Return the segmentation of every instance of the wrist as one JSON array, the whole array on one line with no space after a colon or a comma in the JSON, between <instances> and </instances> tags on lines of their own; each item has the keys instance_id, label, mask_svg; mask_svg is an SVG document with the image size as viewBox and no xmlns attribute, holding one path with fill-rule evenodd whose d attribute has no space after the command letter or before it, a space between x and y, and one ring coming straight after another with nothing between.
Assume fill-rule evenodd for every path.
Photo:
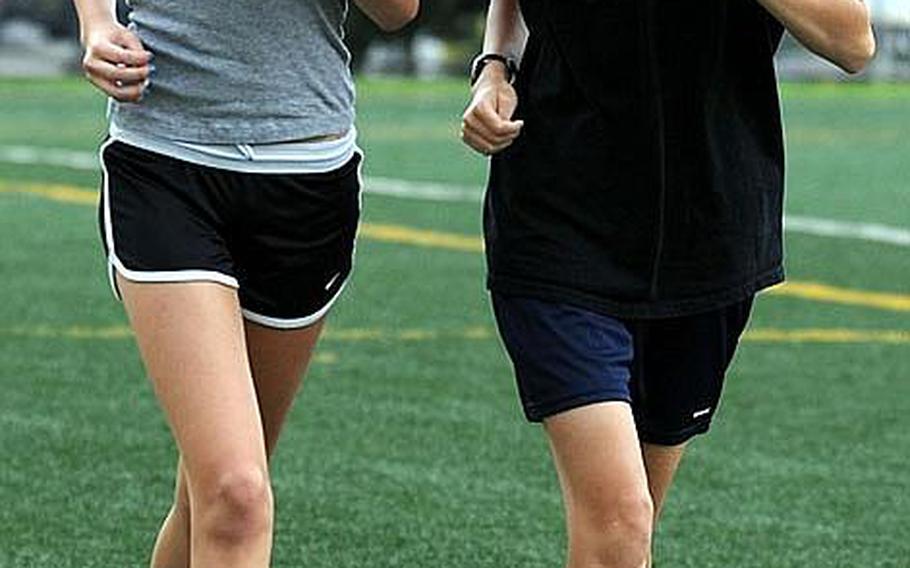
<instances>
[{"instance_id":1,"label":"wrist","mask_svg":"<svg viewBox=\"0 0 910 568\"><path fill-rule=\"evenodd\" d=\"M485 53L476 57L471 64L470 82L472 86L476 85L483 77L488 77L495 80L501 79L508 83L512 84L518 69L516 61L510 57L496 53Z\"/></svg>"},{"instance_id":2,"label":"wrist","mask_svg":"<svg viewBox=\"0 0 910 568\"><path fill-rule=\"evenodd\" d=\"M480 72L474 84L475 88L481 85L500 83L510 84L510 74L505 64L501 62L495 61L486 65Z\"/></svg>"},{"instance_id":3,"label":"wrist","mask_svg":"<svg viewBox=\"0 0 910 568\"><path fill-rule=\"evenodd\" d=\"M91 41L92 37L105 32L119 25L113 15L102 12L83 16L80 20L80 42L84 45Z\"/></svg>"}]
</instances>

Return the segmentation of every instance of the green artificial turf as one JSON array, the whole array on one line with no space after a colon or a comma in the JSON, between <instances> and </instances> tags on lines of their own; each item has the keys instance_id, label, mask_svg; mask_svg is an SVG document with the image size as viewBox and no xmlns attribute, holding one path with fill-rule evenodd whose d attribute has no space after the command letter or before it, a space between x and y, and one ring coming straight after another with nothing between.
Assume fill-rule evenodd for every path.
<instances>
[{"instance_id":1,"label":"green artificial turf","mask_svg":"<svg viewBox=\"0 0 910 568\"><path fill-rule=\"evenodd\" d=\"M492 331L480 254L364 239L359 246L356 278L331 318L330 329L292 416L273 467L278 515L274 566L320 568L372 567L555 568L561 565L564 533L558 489L541 430L522 421L508 363ZM660 568L910 568L910 323L907 312L768 295L759 300L751 328L886 330L904 331L904 343L745 342L739 352L713 434L694 443L672 492L658 538L657 557ZM79 568L145 565L156 527L169 505L175 451L130 339L115 332L126 320L108 291L92 207L0 191L0 504L0 568ZM910 86L791 86L783 88L790 160L788 206L791 214L910 227ZM371 176L482 187L486 164L459 145L456 132L467 89L461 81L425 82L371 79L360 83L359 126ZM92 152L104 132L104 101L79 80L21 81L0 80L0 146L32 146ZM788 270L793 279L861 290L910 295L908 249L895 245L789 234ZM479 234L479 204L407 200L370 194L365 199L365 221L469 235ZM98 173L46 166L0 163L0 185L54 183L92 190ZM365 329L370 337L354 341L349 331ZM114 326L112 338L98 333Z\"/></svg>"}]
</instances>

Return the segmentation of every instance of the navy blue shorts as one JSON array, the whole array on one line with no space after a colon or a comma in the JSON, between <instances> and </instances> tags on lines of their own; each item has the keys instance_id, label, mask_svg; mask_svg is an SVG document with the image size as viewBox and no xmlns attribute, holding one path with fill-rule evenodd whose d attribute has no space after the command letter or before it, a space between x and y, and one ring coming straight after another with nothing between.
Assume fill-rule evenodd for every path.
<instances>
[{"instance_id":1,"label":"navy blue shorts","mask_svg":"<svg viewBox=\"0 0 910 568\"><path fill-rule=\"evenodd\" d=\"M647 320L622 320L572 305L493 293L493 306L503 343L514 365L520 396L527 419L535 423L577 407L608 401L624 401L631 404L640 439L644 442L662 445L676 445L708 430L719 403L725 375L751 311L752 299L709 312L674 318Z\"/></svg>"}]
</instances>

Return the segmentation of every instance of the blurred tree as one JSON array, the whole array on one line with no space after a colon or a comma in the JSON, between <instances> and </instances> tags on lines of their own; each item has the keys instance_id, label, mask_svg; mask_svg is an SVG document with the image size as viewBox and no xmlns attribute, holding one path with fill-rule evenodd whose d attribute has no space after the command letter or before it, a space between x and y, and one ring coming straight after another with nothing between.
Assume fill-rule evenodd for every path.
<instances>
[{"instance_id":1,"label":"blurred tree","mask_svg":"<svg viewBox=\"0 0 910 568\"><path fill-rule=\"evenodd\" d=\"M0 17L5 19L14 18L22 18L32 20L44 25L54 37L75 37L78 32L78 26L75 17L75 11L71 1L67 0L0 0Z\"/></svg>"}]
</instances>

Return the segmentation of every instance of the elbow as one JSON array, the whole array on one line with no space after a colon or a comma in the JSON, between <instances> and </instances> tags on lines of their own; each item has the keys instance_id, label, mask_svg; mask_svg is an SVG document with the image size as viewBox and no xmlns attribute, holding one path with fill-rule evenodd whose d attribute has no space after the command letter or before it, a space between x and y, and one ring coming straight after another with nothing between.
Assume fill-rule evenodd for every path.
<instances>
[{"instance_id":1,"label":"elbow","mask_svg":"<svg viewBox=\"0 0 910 568\"><path fill-rule=\"evenodd\" d=\"M856 74L862 72L874 58L876 51L876 41L872 25L871 15L867 6L860 4L862 12L858 14L852 25L842 27L839 34L836 30L830 37L830 42L837 47L836 51L839 56L833 61L849 74Z\"/></svg>"},{"instance_id":2,"label":"elbow","mask_svg":"<svg viewBox=\"0 0 910 568\"><path fill-rule=\"evenodd\" d=\"M845 46L837 60L838 65L846 72L850 74L856 74L862 72L874 58L876 51L876 43L874 35L870 29L860 37L852 41L849 45Z\"/></svg>"},{"instance_id":3,"label":"elbow","mask_svg":"<svg viewBox=\"0 0 910 568\"><path fill-rule=\"evenodd\" d=\"M394 10L390 10L386 13L376 19L376 24L385 32L392 32L399 31L417 18L419 11L419 0L402 0L396 3Z\"/></svg>"}]
</instances>

